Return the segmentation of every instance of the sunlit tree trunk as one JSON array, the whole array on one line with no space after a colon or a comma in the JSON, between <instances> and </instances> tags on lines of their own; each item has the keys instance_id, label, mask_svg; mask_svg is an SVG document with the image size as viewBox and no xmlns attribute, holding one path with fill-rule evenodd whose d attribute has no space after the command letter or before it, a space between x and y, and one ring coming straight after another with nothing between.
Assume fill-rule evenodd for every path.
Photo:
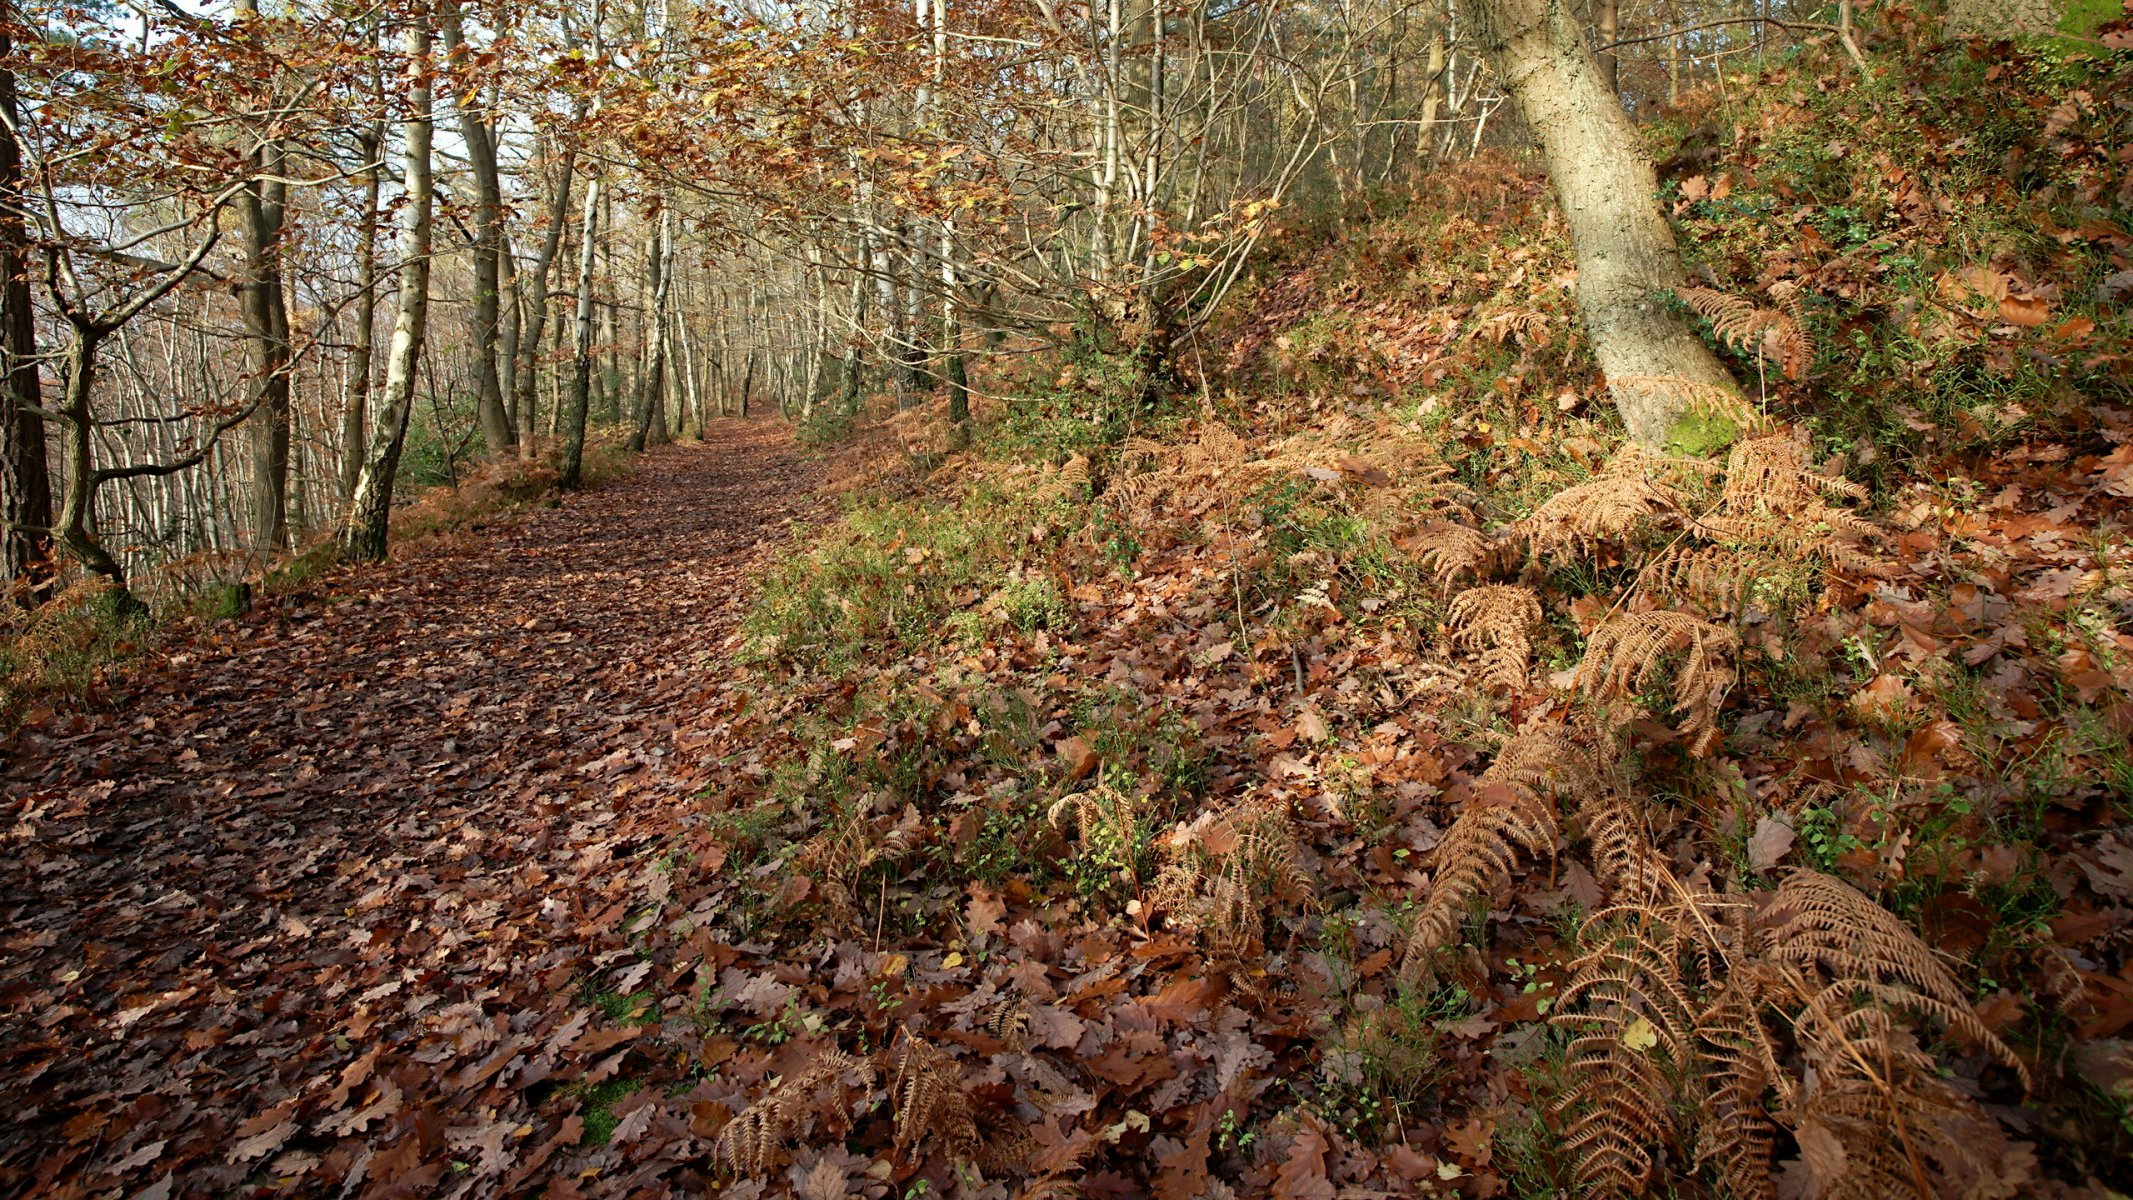
<instances>
[{"instance_id":1,"label":"sunlit tree trunk","mask_svg":"<svg viewBox=\"0 0 2133 1200\"><path fill-rule=\"evenodd\" d=\"M529 458L535 453L536 407L539 350L546 327L550 281L568 223L568 211L575 157L575 146L562 148L555 187L546 212L547 228L524 290L524 331L519 341L516 373L516 411L521 455Z\"/></svg>"},{"instance_id":2,"label":"sunlit tree trunk","mask_svg":"<svg viewBox=\"0 0 2133 1200\"><path fill-rule=\"evenodd\" d=\"M638 407L636 427L629 440L629 449L641 451L648 445L663 444L670 440L665 419L665 327L671 286L671 260L672 256L671 211L662 208L649 260L652 296L645 320L643 353L638 382Z\"/></svg>"},{"instance_id":3,"label":"sunlit tree trunk","mask_svg":"<svg viewBox=\"0 0 2133 1200\"><path fill-rule=\"evenodd\" d=\"M475 182L473 246L473 344L476 372L476 408L478 425L490 454L500 455L514 447L515 434L505 410L498 369L503 208L495 142L481 111L478 85L468 66L461 7L457 0L445 0L441 18L442 40L456 85L454 100L459 132Z\"/></svg>"},{"instance_id":4,"label":"sunlit tree trunk","mask_svg":"<svg viewBox=\"0 0 2133 1200\"><path fill-rule=\"evenodd\" d=\"M577 488L581 482L593 363L593 336L594 314L593 286L597 254L598 217L601 210L601 180L596 176L589 181L581 222L577 276L573 357L560 422L564 444L559 483L564 488Z\"/></svg>"},{"instance_id":5,"label":"sunlit tree trunk","mask_svg":"<svg viewBox=\"0 0 2133 1200\"><path fill-rule=\"evenodd\" d=\"M1950 35L2004 38L2020 35L2044 35L2054 31L2060 18L2061 6L2059 0L1949 0L1947 11L1947 28Z\"/></svg>"},{"instance_id":6,"label":"sunlit tree trunk","mask_svg":"<svg viewBox=\"0 0 2133 1200\"><path fill-rule=\"evenodd\" d=\"M350 383L342 414L340 493L344 503L353 497L367 450L368 410L371 394L378 278L376 244L381 202L383 164L379 160L384 150L385 128L382 119L371 123L359 136L359 148L369 165L364 174L364 196L357 238L358 270L353 339L349 369Z\"/></svg>"},{"instance_id":7,"label":"sunlit tree trunk","mask_svg":"<svg viewBox=\"0 0 2133 1200\"><path fill-rule=\"evenodd\" d=\"M1482 0L1474 5L1479 38L1541 151L1578 257L1577 297L1585 329L1631 437L1648 449L1706 453L1731 440L1738 430L1696 401L1705 388L1735 393L1731 377L1668 300L1683 275L1677 245L1657 202L1656 176L1617 97L1607 88L1565 0Z\"/></svg>"},{"instance_id":8,"label":"sunlit tree trunk","mask_svg":"<svg viewBox=\"0 0 2133 1200\"><path fill-rule=\"evenodd\" d=\"M399 293L388 357L382 405L370 434L364 464L337 540L344 557L378 561L386 555L394 482L413 405L417 371L427 330L434 191L431 167L433 128L431 81L432 34L427 10L417 9L405 15L404 49L408 62L402 167L404 192L399 243Z\"/></svg>"}]
</instances>

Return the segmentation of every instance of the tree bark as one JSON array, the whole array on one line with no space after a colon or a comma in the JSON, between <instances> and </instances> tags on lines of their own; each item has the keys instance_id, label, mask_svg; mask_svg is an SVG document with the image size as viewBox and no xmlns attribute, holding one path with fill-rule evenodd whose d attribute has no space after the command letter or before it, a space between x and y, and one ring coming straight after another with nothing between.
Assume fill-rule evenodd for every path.
<instances>
[{"instance_id":1,"label":"tree bark","mask_svg":"<svg viewBox=\"0 0 2133 1200\"><path fill-rule=\"evenodd\" d=\"M524 297L524 331L520 339L515 379L520 455L530 458L535 454L536 406L539 349L548 323L547 316L551 271L558 256L567 224L575 151L574 147L564 147L560 160L560 174L546 215L548 223L539 252L527 281Z\"/></svg>"},{"instance_id":2,"label":"tree bark","mask_svg":"<svg viewBox=\"0 0 2133 1200\"><path fill-rule=\"evenodd\" d=\"M1978 36L2003 39L2021 35L2037 36L2051 34L2056 28L2060 17L2061 5L2058 0L1950 0L1947 13L1947 31L1952 36Z\"/></svg>"},{"instance_id":3,"label":"tree bark","mask_svg":"<svg viewBox=\"0 0 2133 1200\"><path fill-rule=\"evenodd\" d=\"M275 178L258 178L249 183L237 198L244 238L245 264L239 294L248 377L258 402L250 422L253 540L260 549L277 549L288 545L286 510L290 431L290 410L288 317L281 259L281 237L286 211L286 184ZM254 170L262 176L280 176L283 166L280 140L264 136L251 155ZM237 0L233 7L240 20L258 18L257 0Z\"/></svg>"},{"instance_id":4,"label":"tree bark","mask_svg":"<svg viewBox=\"0 0 2133 1200\"><path fill-rule=\"evenodd\" d=\"M441 24L442 41L458 87L453 100L460 134L475 181L473 260L473 315L477 386L477 420L489 453L501 456L515 445L514 429L506 414L498 369L503 208L495 142L480 110L478 85L467 71L462 10L457 0L445 0Z\"/></svg>"},{"instance_id":5,"label":"tree bark","mask_svg":"<svg viewBox=\"0 0 2133 1200\"><path fill-rule=\"evenodd\" d=\"M372 122L359 139L361 150L371 165L365 172L364 199L358 237L358 272L353 341L349 371L351 384L342 415L340 494L344 503L354 496L367 448L368 411L373 370L378 277L376 243L381 201L383 167L379 160L384 148L385 128L382 119Z\"/></svg>"},{"instance_id":6,"label":"tree bark","mask_svg":"<svg viewBox=\"0 0 2133 1200\"><path fill-rule=\"evenodd\" d=\"M385 558L395 478L411 413L422 346L426 338L434 192L431 164L433 121L430 60L433 43L427 10L409 12L403 41L408 64L406 94L409 111L403 127L403 175L405 195L401 213L399 294L387 365L383 402L370 436L365 461L337 540L344 558L373 561Z\"/></svg>"},{"instance_id":7,"label":"tree bark","mask_svg":"<svg viewBox=\"0 0 2133 1200\"><path fill-rule=\"evenodd\" d=\"M670 212L662 209L648 262L652 296L644 321L643 356L638 382L637 422L628 444L631 451L641 451L648 445L663 444L670 440L665 419L665 345L664 330L670 293L672 245Z\"/></svg>"},{"instance_id":8,"label":"tree bark","mask_svg":"<svg viewBox=\"0 0 2133 1200\"><path fill-rule=\"evenodd\" d=\"M565 442L558 484L568 490L581 484L583 455L590 400L590 387L593 364L592 341L594 315L593 283L597 252L597 227L601 197L601 182L596 175L589 183L582 218L576 286L576 308L572 368L561 417Z\"/></svg>"},{"instance_id":9,"label":"tree bark","mask_svg":"<svg viewBox=\"0 0 2133 1200\"><path fill-rule=\"evenodd\" d=\"M1475 5L1480 41L1540 149L1569 228L1578 263L1577 294L1583 324L1631 438L1650 450L1708 454L1734 439L1739 428L1697 398L1713 394L1738 395L1731 377L1668 300L1683 278L1678 246L1656 201L1656 175L1617 96L1608 90L1565 0L1485 0Z\"/></svg>"},{"instance_id":10,"label":"tree bark","mask_svg":"<svg viewBox=\"0 0 2133 1200\"><path fill-rule=\"evenodd\" d=\"M43 420L35 413L41 402L34 312L28 278L28 236L22 215L27 199L22 190L22 154L13 137L18 115L14 72L0 71L0 182L0 584L29 583L16 595L25 600L35 599L49 560L52 503ZM12 51L11 43L0 23L0 60ZM0 22L13 20L13 3L0 2Z\"/></svg>"}]
</instances>

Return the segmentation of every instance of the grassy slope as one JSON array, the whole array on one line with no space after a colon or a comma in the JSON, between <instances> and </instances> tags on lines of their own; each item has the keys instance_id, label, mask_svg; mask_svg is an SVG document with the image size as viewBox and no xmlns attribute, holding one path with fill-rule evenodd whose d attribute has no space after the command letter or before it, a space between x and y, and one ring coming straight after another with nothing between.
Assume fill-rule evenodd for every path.
<instances>
[{"instance_id":1,"label":"grassy slope","mask_svg":"<svg viewBox=\"0 0 2133 1200\"><path fill-rule=\"evenodd\" d=\"M1831 560L1816 529L1774 547L1666 512L1551 556L1526 527L1466 574L1431 555L1451 525L1499 534L1611 460L1620 434L1574 327L1567 249L1541 182L1502 160L1447 170L1373 220L1298 225L1204 344L1227 352L1178 415L1134 418L1094 354L988 385L1038 399L989 407L974 450L952 456L923 411L879 431L863 486L766 587L743 638L744 662L713 692L726 782L676 876L694 915L646 947L699 981L664 1007L702 1038L692 1064L663 1070L706 1134L828 1046L869 1054L912 1032L945 1049L957 1087L979 1098L989 1154L956 1144L948 1117L917 1147L884 1109L825 1107L786 1131L808 1171L841 1139L837 1170L946 1189L962 1171L1079 1179L1087 1189L1197 1195L1207 1173L1244 1193L1338 1185L1544 1195L1581 1174L1566 1134L1586 1112L1559 1006L1594 909L1623 899L1582 818L1459 917L1458 943L1403 980L1398 965L1461 817L1510 802L1482 773L1515 730L1563 727L1602 747L1650 848L1681 878L1753 908L1799 867L1845 880L1932 949L1979 1021L2038 1076L2036 1091L1939 1020L1918 1021L1920 1096L1953 1079L1946 1126L1985 1155L1984 1191L2047 1194L2096 1178L2127 1186L2133 875L2133 568L2123 522L2129 475L2125 67L1881 46L1875 87L1820 58L1735 81L1653 124L1667 195L1701 281L1773 309L1788 283L1815 351L1800 379L1727 348L1773 423L1806 432L1813 462L1864 487L1822 511L1870 516L1872 568ZM1718 742L1703 754L1671 683L1680 647L1607 713L1569 678L1596 630L1666 601L1729 636ZM1493 680L1447 625L1456 595L1483 576L1530 587L1543 605L1529 668ZM1641 1142L1682 1195L1708 1192L1717 1165L1696 1160L1698 1131L1727 1133L1689 1081ZM1764 569L1728 600L1656 591L1649 567L1669 547L1707 544L1729 561L1763 553ZM1780 1072L1796 1080L1816 1049L1769 1017ZM1677 496L1687 513L1721 512L1722 482L1690 479ZM1801 1115L1757 1088L1777 1117L1776 1157L1793 1159ZM1652 1053L1653 1025L1619 1018L1608 1046ZM1979 1181L1919 1131L1943 1186Z\"/></svg>"}]
</instances>

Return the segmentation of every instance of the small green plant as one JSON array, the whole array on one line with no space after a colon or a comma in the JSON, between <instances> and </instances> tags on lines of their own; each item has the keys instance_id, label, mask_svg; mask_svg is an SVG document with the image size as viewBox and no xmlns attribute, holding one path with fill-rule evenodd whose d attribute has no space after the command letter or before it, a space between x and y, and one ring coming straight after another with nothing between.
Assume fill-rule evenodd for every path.
<instances>
[{"instance_id":1,"label":"small green plant","mask_svg":"<svg viewBox=\"0 0 2133 1200\"><path fill-rule=\"evenodd\" d=\"M613 1110L615 1106L641 1088L641 1082L628 1079L614 1079L589 1087L575 1085L565 1090L565 1094L574 1094L580 1099L582 1127L579 1145L596 1147L605 1146L622 1120Z\"/></svg>"}]
</instances>

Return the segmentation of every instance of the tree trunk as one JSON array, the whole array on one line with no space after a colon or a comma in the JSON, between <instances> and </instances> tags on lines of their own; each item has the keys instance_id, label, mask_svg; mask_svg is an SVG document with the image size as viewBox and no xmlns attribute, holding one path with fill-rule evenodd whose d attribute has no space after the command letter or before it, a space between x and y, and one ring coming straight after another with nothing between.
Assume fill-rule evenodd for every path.
<instances>
[{"instance_id":1,"label":"tree trunk","mask_svg":"<svg viewBox=\"0 0 2133 1200\"><path fill-rule=\"evenodd\" d=\"M565 441L559 483L564 488L578 488L582 478L582 462L589 408L592 369L593 283L597 252L597 227L601 198L601 181L595 176L588 186L581 226L577 277L573 361L564 411L560 413Z\"/></svg>"},{"instance_id":2,"label":"tree trunk","mask_svg":"<svg viewBox=\"0 0 2133 1200\"><path fill-rule=\"evenodd\" d=\"M434 193L431 165L433 122L431 87L431 33L426 10L410 13L404 39L408 68L406 91L409 112L403 128L404 203L401 212L399 294L387 365L383 402L369 440L364 463L338 539L343 557L372 561L385 558L395 478L413 405L417 371L426 334Z\"/></svg>"},{"instance_id":3,"label":"tree trunk","mask_svg":"<svg viewBox=\"0 0 2133 1200\"><path fill-rule=\"evenodd\" d=\"M1976 36L2003 39L2020 35L2037 36L2051 34L2059 23L2061 7L2059 0L1950 0L1947 13L1947 32L1956 37Z\"/></svg>"},{"instance_id":4,"label":"tree trunk","mask_svg":"<svg viewBox=\"0 0 2133 1200\"><path fill-rule=\"evenodd\" d=\"M48 563L52 501L46 456L44 422L35 411L42 403L36 354L35 317L27 274L28 238L23 218L22 161L14 136L18 116L14 72L0 69L0 587L26 581L31 587L17 594L24 600L34 599ZM4 23L0 23L0 61L13 50ZM12 3L0 2L0 22L13 20Z\"/></svg>"},{"instance_id":5,"label":"tree trunk","mask_svg":"<svg viewBox=\"0 0 2133 1200\"><path fill-rule=\"evenodd\" d=\"M629 438L629 447L633 452L669 441L665 419L665 339L663 333L670 295L672 245L670 213L662 209L648 262L652 296L644 321L643 353L638 384L637 426Z\"/></svg>"},{"instance_id":6,"label":"tree trunk","mask_svg":"<svg viewBox=\"0 0 2133 1200\"><path fill-rule=\"evenodd\" d=\"M117 591L123 608L137 607L127 590L123 569L96 537L94 509L97 485L93 456L94 424L91 407L96 357L112 327L77 321L70 324L71 334L64 359L61 402L58 411L65 479L60 495L59 511L53 527L56 542L88 570L106 578Z\"/></svg>"},{"instance_id":7,"label":"tree trunk","mask_svg":"<svg viewBox=\"0 0 2133 1200\"><path fill-rule=\"evenodd\" d=\"M538 379L537 363L541 341L548 324L547 313L552 266L559 253L567 223L575 150L568 146L561 153L559 178L547 212L548 225L526 286L524 305L524 332L519 342L516 372L516 404L521 455L530 458L534 453L535 416Z\"/></svg>"},{"instance_id":8,"label":"tree trunk","mask_svg":"<svg viewBox=\"0 0 2133 1200\"><path fill-rule=\"evenodd\" d=\"M378 160L384 148L385 132L382 120L373 122L359 139L361 151L372 165L365 173L364 199L358 237L358 271L354 337L349 369L351 384L342 413L342 452L340 494L344 503L353 497L367 449L368 407L371 392L378 277L376 247L377 227L381 209L382 165Z\"/></svg>"},{"instance_id":9,"label":"tree trunk","mask_svg":"<svg viewBox=\"0 0 2133 1200\"><path fill-rule=\"evenodd\" d=\"M260 178L249 182L237 198L244 233L245 265L239 293L248 378L259 402L250 421L253 535L254 545L265 550L288 545L286 514L290 421L288 316L281 260L281 237L286 211L286 184L276 179ZM251 155L254 169L262 176L282 174L282 149L279 140L264 136ZM241 21L258 18L257 0L237 0L232 8Z\"/></svg>"},{"instance_id":10,"label":"tree trunk","mask_svg":"<svg viewBox=\"0 0 2133 1200\"><path fill-rule=\"evenodd\" d=\"M521 293L515 253L505 229L498 253L500 303L499 338L497 362L500 392L507 426L513 430L514 446L519 423L516 411L517 388L516 375L519 342L523 335Z\"/></svg>"},{"instance_id":11,"label":"tree trunk","mask_svg":"<svg viewBox=\"0 0 2133 1200\"><path fill-rule=\"evenodd\" d=\"M1648 449L1707 454L1733 440L1740 430L1699 397L1738 394L1728 373L1667 300L1682 278L1678 247L1656 202L1656 176L1616 95L1609 91L1569 10L1569 0L1488 0L1475 6L1481 42L1540 149L1569 227L1578 262L1577 295L1583 323L1630 436Z\"/></svg>"},{"instance_id":12,"label":"tree trunk","mask_svg":"<svg viewBox=\"0 0 2133 1200\"><path fill-rule=\"evenodd\" d=\"M500 261L502 250L502 202L495 142L480 110L478 89L471 74L465 74L467 56L461 7L457 0L445 0L441 23L442 41L458 87L454 100L460 134L474 178L475 193L473 245L473 310L477 421L490 454L502 455L514 446L514 431L505 411L498 369L500 310Z\"/></svg>"},{"instance_id":13,"label":"tree trunk","mask_svg":"<svg viewBox=\"0 0 2133 1200\"><path fill-rule=\"evenodd\" d=\"M1597 53L1597 64L1602 78L1609 92L1616 96L1619 104L1620 90L1619 59L1613 47L1619 35L1618 0L1597 0L1594 10L1595 36L1596 44L1604 48Z\"/></svg>"}]
</instances>

